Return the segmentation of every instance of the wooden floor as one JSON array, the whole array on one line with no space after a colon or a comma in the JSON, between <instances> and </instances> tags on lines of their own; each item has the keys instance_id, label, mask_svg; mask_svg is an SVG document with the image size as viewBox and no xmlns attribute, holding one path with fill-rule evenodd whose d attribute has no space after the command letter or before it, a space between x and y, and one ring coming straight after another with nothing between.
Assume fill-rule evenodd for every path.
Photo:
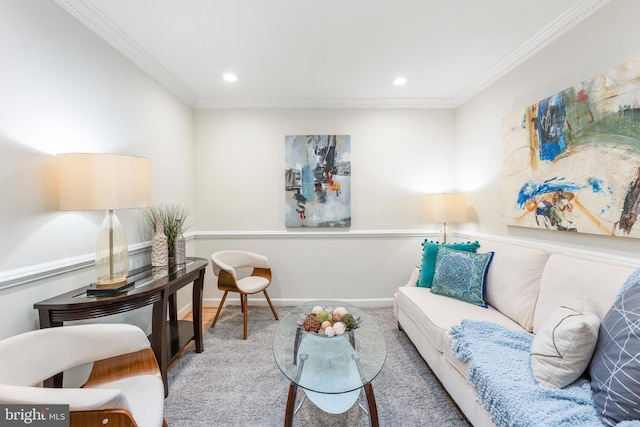
<instances>
[{"instance_id":1,"label":"wooden floor","mask_svg":"<svg viewBox=\"0 0 640 427\"><path fill-rule=\"evenodd\" d=\"M202 310L203 329L205 330L208 329L211 325L215 316L216 312L218 308L216 307L203 307ZM182 320L193 320L192 312L189 312Z\"/></svg>"},{"instance_id":2,"label":"wooden floor","mask_svg":"<svg viewBox=\"0 0 640 427\"><path fill-rule=\"evenodd\" d=\"M202 319L203 327L203 334L210 327L212 323L218 308L216 307L203 307ZM194 351L195 342L191 341L180 353L173 361L168 367L169 371L176 364L185 352L190 351ZM193 320L192 312L190 312L182 319L187 320Z\"/></svg>"}]
</instances>

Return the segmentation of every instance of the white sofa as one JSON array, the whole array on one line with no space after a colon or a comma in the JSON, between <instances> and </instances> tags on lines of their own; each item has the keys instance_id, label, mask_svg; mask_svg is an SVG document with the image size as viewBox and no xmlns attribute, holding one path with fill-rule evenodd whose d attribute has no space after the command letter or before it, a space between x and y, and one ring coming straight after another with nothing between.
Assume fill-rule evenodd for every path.
<instances>
[{"instance_id":1,"label":"white sofa","mask_svg":"<svg viewBox=\"0 0 640 427\"><path fill-rule=\"evenodd\" d=\"M448 330L466 318L493 322L514 329L536 333L544 321L561 305L572 299L585 296L596 305L596 310L601 320L611 306L618 291L636 267L629 262L615 262L581 255L549 251L517 244L496 238L479 238L480 247L478 253L493 251L494 255L488 270L485 292L485 299L489 307L485 308L444 296L431 293L429 289L415 286L420 273L417 267L405 286L400 287L395 295L395 314L400 327L410 339L456 403L471 423L476 427L493 425L489 414L477 400L478 394L472 386L467 384L467 375L469 362L463 363L453 354Z\"/></svg>"}]
</instances>

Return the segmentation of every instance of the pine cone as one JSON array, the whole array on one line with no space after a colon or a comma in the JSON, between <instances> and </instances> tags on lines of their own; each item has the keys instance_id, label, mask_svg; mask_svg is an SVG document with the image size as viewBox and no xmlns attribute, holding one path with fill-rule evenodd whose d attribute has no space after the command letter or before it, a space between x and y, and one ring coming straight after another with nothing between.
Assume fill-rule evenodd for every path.
<instances>
[{"instance_id":1,"label":"pine cone","mask_svg":"<svg viewBox=\"0 0 640 427\"><path fill-rule=\"evenodd\" d=\"M306 331L311 332L317 332L320 326L319 322L316 316L312 314L310 314L304 319L303 324L303 326Z\"/></svg>"}]
</instances>

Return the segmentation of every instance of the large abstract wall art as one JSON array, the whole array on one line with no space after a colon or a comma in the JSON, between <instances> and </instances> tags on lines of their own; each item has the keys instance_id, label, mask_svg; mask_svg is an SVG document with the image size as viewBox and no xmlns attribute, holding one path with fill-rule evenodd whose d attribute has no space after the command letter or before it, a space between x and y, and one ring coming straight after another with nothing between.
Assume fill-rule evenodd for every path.
<instances>
[{"instance_id":1,"label":"large abstract wall art","mask_svg":"<svg viewBox=\"0 0 640 427\"><path fill-rule=\"evenodd\" d=\"M290 135L285 137L285 197L285 227L349 227L351 223L351 184L350 135Z\"/></svg>"},{"instance_id":2,"label":"large abstract wall art","mask_svg":"<svg viewBox=\"0 0 640 427\"><path fill-rule=\"evenodd\" d=\"M640 238L640 224L636 224L640 203L640 58L635 58L604 73L553 95L503 120L503 135L505 154L502 172L502 215L504 224L552 230Z\"/></svg>"}]
</instances>

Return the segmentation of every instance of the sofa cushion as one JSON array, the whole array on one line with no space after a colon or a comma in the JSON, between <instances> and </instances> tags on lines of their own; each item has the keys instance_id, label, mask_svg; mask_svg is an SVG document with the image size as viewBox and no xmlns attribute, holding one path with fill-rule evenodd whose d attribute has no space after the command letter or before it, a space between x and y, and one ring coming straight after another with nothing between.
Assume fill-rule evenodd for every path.
<instances>
[{"instance_id":1,"label":"sofa cushion","mask_svg":"<svg viewBox=\"0 0 640 427\"><path fill-rule=\"evenodd\" d=\"M461 375L466 379L468 379L470 360L464 362L459 359L453 352L453 346L454 342L450 334L450 331L447 331L444 336L444 350L443 354L445 361L449 364Z\"/></svg>"},{"instance_id":2,"label":"sofa cushion","mask_svg":"<svg viewBox=\"0 0 640 427\"><path fill-rule=\"evenodd\" d=\"M563 388L577 380L586 369L590 361L597 342L600 320L591 303L583 296L559 307L545 322L535 336L531 348L531 364L534 376L539 385L550 387Z\"/></svg>"},{"instance_id":3,"label":"sofa cushion","mask_svg":"<svg viewBox=\"0 0 640 427\"><path fill-rule=\"evenodd\" d=\"M533 317L542 274L546 262L549 256L548 252L542 250L509 243L496 242L491 240L480 240L483 251L495 252L487 276L485 291L485 301L516 322L529 332L533 331Z\"/></svg>"},{"instance_id":4,"label":"sofa cushion","mask_svg":"<svg viewBox=\"0 0 640 427\"><path fill-rule=\"evenodd\" d=\"M465 318L471 318L500 324L513 329L522 330L520 326L491 307L485 308L447 297L435 294L422 287L408 287L404 286L399 288L396 295L398 310L402 310L420 328L431 343L439 352L443 353L444 334L454 325L458 324Z\"/></svg>"},{"instance_id":5,"label":"sofa cushion","mask_svg":"<svg viewBox=\"0 0 640 427\"><path fill-rule=\"evenodd\" d=\"M593 304L601 320L610 308L618 291L629 276L634 272L634 268L602 260L594 260L590 258L555 253L550 255L543 272L533 320L533 332L537 333L541 326L552 313L562 304L579 297L585 296Z\"/></svg>"},{"instance_id":6,"label":"sofa cushion","mask_svg":"<svg viewBox=\"0 0 640 427\"><path fill-rule=\"evenodd\" d=\"M493 254L493 252L479 254L471 252L457 250L445 247L440 247L438 251L436 262L436 267L431 292L438 294L447 296L480 306L486 307L486 303L484 300L484 288L486 276Z\"/></svg>"},{"instance_id":7,"label":"sofa cushion","mask_svg":"<svg viewBox=\"0 0 640 427\"><path fill-rule=\"evenodd\" d=\"M436 261L438 250L440 246L471 252L476 252L480 245L478 242L465 242L441 243L430 241L425 239L422 244L423 248L423 255L420 270L420 275L416 286L425 287L431 287L435 271Z\"/></svg>"},{"instance_id":8,"label":"sofa cushion","mask_svg":"<svg viewBox=\"0 0 640 427\"><path fill-rule=\"evenodd\" d=\"M636 420L640 418L640 280L636 284L627 289L611 308L602 321L598 341L589 372L591 376L591 385L594 395L594 401L604 420L607 425L613 425L626 420Z\"/></svg>"}]
</instances>

